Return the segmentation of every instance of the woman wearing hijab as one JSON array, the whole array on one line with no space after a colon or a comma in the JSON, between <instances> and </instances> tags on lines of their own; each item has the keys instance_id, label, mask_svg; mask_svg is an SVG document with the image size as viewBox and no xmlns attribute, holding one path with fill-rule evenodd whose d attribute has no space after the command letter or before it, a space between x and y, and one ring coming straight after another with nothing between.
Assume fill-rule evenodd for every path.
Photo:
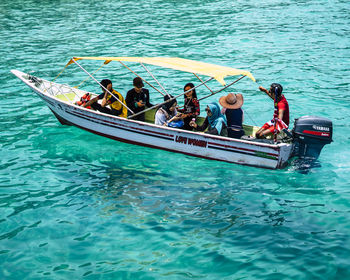
<instances>
[{"instance_id":1,"label":"woman wearing hijab","mask_svg":"<svg viewBox=\"0 0 350 280\"><path fill-rule=\"evenodd\" d=\"M243 94L238 94L230 93L226 96L222 96L219 100L219 102L224 109L224 111L227 121L227 127L228 137L233 138L239 139L244 135L243 124L243 111L241 108L243 104Z\"/></svg>"},{"instance_id":2,"label":"woman wearing hijab","mask_svg":"<svg viewBox=\"0 0 350 280\"><path fill-rule=\"evenodd\" d=\"M177 103L176 99L174 99L162 105L157 111L155 115L155 124L158 125L167 125L169 121L170 120L174 121L179 119L181 119L176 117L177 113L176 107L177 105ZM164 101L166 101L174 97L167 95L165 96L164 97Z\"/></svg>"},{"instance_id":3,"label":"woman wearing hijab","mask_svg":"<svg viewBox=\"0 0 350 280\"><path fill-rule=\"evenodd\" d=\"M184 104L184 108L177 111L181 112L181 115L180 115L184 122L184 126L183 128L187 130L192 130L192 128L189 124L193 118L196 118L200 113L199 101L198 101L195 87L193 83L187 83L184 87L184 92L186 92L184 96L185 97Z\"/></svg>"},{"instance_id":4,"label":"woman wearing hijab","mask_svg":"<svg viewBox=\"0 0 350 280\"><path fill-rule=\"evenodd\" d=\"M205 110L207 112L207 116L202 125L200 126L199 126L193 121L190 122L190 126L194 127L195 129L199 131L203 131L207 129L206 133L216 135L226 136L227 134L227 124L225 116L221 114L220 109L218 103L210 103Z\"/></svg>"}]
</instances>

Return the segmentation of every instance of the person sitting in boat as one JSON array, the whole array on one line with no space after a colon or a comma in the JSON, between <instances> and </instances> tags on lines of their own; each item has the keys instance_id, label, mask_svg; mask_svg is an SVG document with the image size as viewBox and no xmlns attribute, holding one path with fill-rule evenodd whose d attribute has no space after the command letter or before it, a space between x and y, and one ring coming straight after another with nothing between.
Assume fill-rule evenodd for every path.
<instances>
[{"instance_id":1,"label":"person sitting in boat","mask_svg":"<svg viewBox=\"0 0 350 280\"><path fill-rule=\"evenodd\" d=\"M195 128L196 130L201 131L207 130L205 133L216 135L227 136L227 122L225 116L221 113L219 104L215 102L216 103L211 103L207 106L205 110L207 114L207 116L204 121L202 125L200 127L193 119L190 123L190 126Z\"/></svg>"},{"instance_id":2,"label":"person sitting in boat","mask_svg":"<svg viewBox=\"0 0 350 280\"><path fill-rule=\"evenodd\" d=\"M144 88L143 89L144 85L142 79L139 77L137 77L133 79L133 89L132 89L127 92L126 99L126 103L127 105L135 114L144 110L145 110L145 107L149 107L147 108L154 106L150 103L149 98L149 90ZM146 114L142 113L134 117L131 118L134 120L145 121L145 115Z\"/></svg>"},{"instance_id":3,"label":"person sitting in boat","mask_svg":"<svg viewBox=\"0 0 350 280\"><path fill-rule=\"evenodd\" d=\"M112 82L108 79L104 79L99 83L104 87L101 87L103 92L101 94L87 102L87 103L82 106L87 107L91 106L94 110L97 110L104 113L111 114L117 116L126 118L127 116L127 110L124 98L121 94L112 88ZM101 100L102 99L101 105L96 101ZM106 107L109 104L110 108ZM106 87L108 91L105 90ZM112 93L113 95L109 94ZM120 104L123 103L124 105ZM110 93L107 92L109 91ZM119 100L116 99L118 98Z\"/></svg>"},{"instance_id":4,"label":"person sitting in boat","mask_svg":"<svg viewBox=\"0 0 350 280\"><path fill-rule=\"evenodd\" d=\"M183 126L183 122L181 118L177 116L178 114L177 109L176 111L177 103L176 99L174 99L162 105L157 111L155 115L155 124L158 125L169 126L173 127L178 126L176 127L181 127L181 123L182 122ZM166 95L165 97L164 95L164 101L166 101L174 97L170 95ZM181 121L178 124L177 121Z\"/></svg>"},{"instance_id":5,"label":"person sitting in boat","mask_svg":"<svg viewBox=\"0 0 350 280\"><path fill-rule=\"evenodd\" d=\"M238 94L230 93L226 96L222 96L219 100L219 102L223 108L222 113L224 113L226 117L227 121L227 129L228 137L240 139L244 134L243 126L243 122L244 114L242 109L243 101L243 94Z\"/></svg>"},{"instance_id":6,"label":"person sitting in boat","mask_svg":"<svg viewBox=\"0 0 350 280\"><path fill-rule=\"evenodd\" d=\"M276 98L277 102L277 109L276 128L278 132L284 128L288 128L289 124L289 107L288 103L286 99L282 94L283 88L280 84L276 83L270 84L270 91L261 86L260 85L259 90L264 92L270 97L274 100L275 98L275 94L277 94ZM274 119L273 119L262 126L256 133L256 138L264 138L269 135L274 134L275 125L274 124Z\"/></svg>"},{"instance_id":7,"label":"person sitting in boat","mask_svg":"<svg viewBox=\"0 0 350 280\"><path fill-rule=\"evenodd\" d=\"M194 88L194 84L190 83L187 83L184 87L184 92L186 92L184 96L185 98L184 103L184 107L183 109L179 109L177 110L181 113L180 117L183 119L184 123L184 127L183 128L187 130L192 130L192 128L189 123L190 123L192 119L197 117L200 113L200 109L199 102L197 98L196 90Z\"/></svg>"}]
</instances>

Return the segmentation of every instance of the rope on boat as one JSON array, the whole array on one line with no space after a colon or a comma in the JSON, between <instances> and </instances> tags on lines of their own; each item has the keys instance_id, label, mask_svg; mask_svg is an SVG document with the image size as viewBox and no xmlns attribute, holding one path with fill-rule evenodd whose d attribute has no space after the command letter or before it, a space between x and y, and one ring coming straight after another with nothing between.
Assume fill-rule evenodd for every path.
<instances>
[{"instance_id":1,"label":"rope on boat","mask_svg":"<svg viewBox=\"0 0 350 280\"><path fill-rule=\"evenodd\" d=\"M61 88L62 86L63 88L63 85L59 85L59 86L55 83L54 85L52 82L48 82L50 83L50 87L52 90L55 86L56 87L58 92L60 93L66 98L68 102L72 103L70 99L69 99ZM73 92L77 95L74 91Z\"/></svg>"},{"instance_id":2,"label":"rope on boat","mask_svg":"<svg viewBox=\"0 0 350 280\"><path fill-rule=\"evenodd\" d=\"M68 66L67 64L58 75L54 78L52 82L54 82L64 71Z\"/></svg>"},{"instance_id":3,"label":"rope on boat","mask_svg":"<svg viewBox=\"0 0 350 280\"><path fill-rule=\"evenodd\" d=\"M32 76L30 76L30 79L36 83L40 83L42 85L44 94L46 92L54 96L57 96L57 92L56 94L54 94L53 89L56 88L58 93L62 94L67 100L68 102L72 103L72 101L67 97L65 93L62 89L62 87L67 87L66 85L60 84L55 83L50 81L46 81L44 82L36 77ZM70 86L69 88L79 99L80 97ZM46 84L49 84L49 87L46 86ZM51 94L49 91L51 88ZM61 72L62 74L62 71Z\"/></svg>"},{"instance_id":4,"label":"rope on boat","mask_svg":"<svg viewBox=\"0 0 350 280\"><path fill-rule=\"evenodd\" d=\"M45 89L44 92L48 92L48 91L51 87L52 89L54 85L56 86L57 84L53 82L65 71L65 70L69 65L70 64L66 64L64 68L61 71L52 81L48 81L50 85L50 86L48 89L45 85ZM68 102L72 103L72 102L66 95L59 87L57 87L59 92L64 95L65 99L66 98ZM79 98L81 97L79 96L71 87L69 88L73 90L71 91ZM79 86L84 82L87 80L87 79L83 81ZM98 69L99 70L101 67Z\"/></svg>"},{"instance_id":5,"label":"rope on boat","mask_svg":"<svg viewBox=\"0 0 350 280\"><path fill-rule=\"evenodd\" d=\"M251 120L254 125L255 126L257 126L257 124L250 116L247 112L245 109L244 114L247 115L250 120L250 122Z\"/></svg>"}]
</instances>

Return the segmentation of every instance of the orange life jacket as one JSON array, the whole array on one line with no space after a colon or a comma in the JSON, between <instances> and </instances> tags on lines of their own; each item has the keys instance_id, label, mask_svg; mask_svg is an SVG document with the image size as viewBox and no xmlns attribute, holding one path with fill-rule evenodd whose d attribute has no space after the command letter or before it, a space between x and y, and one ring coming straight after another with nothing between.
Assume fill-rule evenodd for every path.
<instances>
[{"instance_id":1,"label":"orange life jacket","mask_svg":"<svg viewBox=\"0 0 350 280\"><path fill-rule=\"evenodd\" d=\"M90 101L91 96L90 93L87 93L83 95L80 99L80 101L78 101L77 100L76 105L83 106L89 101ZM91 109L91 107L89 106L85 108Z\"/></svg>"}]
</instances>

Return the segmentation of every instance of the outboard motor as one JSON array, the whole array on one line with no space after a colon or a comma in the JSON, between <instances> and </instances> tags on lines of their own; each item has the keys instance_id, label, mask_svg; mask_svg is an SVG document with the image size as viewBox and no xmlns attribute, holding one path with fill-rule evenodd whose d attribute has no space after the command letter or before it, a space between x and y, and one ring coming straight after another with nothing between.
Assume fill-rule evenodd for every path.
<instances>
[{"instance_id":1,"label":"outboard motor","mask_svg":"<svg viewBox=\"0 0 350 280\"><path fill-rule=\"evenodd\" d=\"M292 131L293 136L294 148L293 154L300 158L304 158L317 159L324 145L332 143L332 135L333 131L332 122L328 119L320 117L314 116L303 116L295 120L294 127Z\"/></svg>"}]
</instances>

